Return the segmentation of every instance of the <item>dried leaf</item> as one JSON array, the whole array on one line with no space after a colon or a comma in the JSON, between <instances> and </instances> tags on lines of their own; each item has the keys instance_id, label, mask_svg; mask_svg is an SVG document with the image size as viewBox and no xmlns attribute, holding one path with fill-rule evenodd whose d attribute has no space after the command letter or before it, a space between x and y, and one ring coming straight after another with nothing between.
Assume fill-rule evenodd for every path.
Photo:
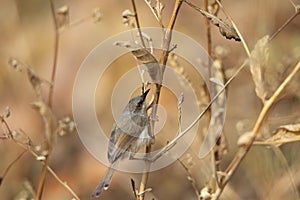
<instances>
[{"instance_id":1,"label":"dried leaf","mask_svg":"<svg viewBox=\"0 0 300 200\"><path fill-rule=\"evenodd\" d=\"M28 78L31 84L34 89L35 93L39 99L43 98L41 96L42 87L41 89L42 82L43 82L41 78L37 76L31 68L27 68L27 72Z\"/></svg>"},{"instance_id":2,"label":"dried leaf","mask_svg":"<svg viewBox=\"0 0 300 200\"><path fill-rule=\"evenodd\" d=\"M159 63L153 54L145 48L139 47L138 45L134 44L131 43L127 41L123 42L124 41L117 41L119 42L115 42L114 45L124 47L130 49L132 54L134 55L137 60L137 61L146 66L149 75L154 83L161 83L162 81L162 73L161 68Z\"/></svg>"},{"instance_id":3,"label":"dried leaf","mask_svg":"<svg viewBox=\"0 0 300 200\"><path fill-rule=\"evenodd\" d=\"M31 84L34 89L35 93L40 100L41 98L41 89L42 83L47 82L45 83L52 84L48 82L48 81L41 78L37 75L35 73L32 67L24 63L19 60L14 58L10 58L9 60L9 64L15 69L18 71L26 70L28 78Z\"/></svg>"},{"instance_id":4,"label":"dried leaf","mask_svg":"<svg viewBox=\"0 0 300 200\"><path fill-rule=\"evenodd\" d=\"M269 60L270 50L268 43L269 43L269 35L265 36L259 40L258 41L255 46L251 53L250 60L250 69L254 83L255 83L255 91L258 97L264 102L265 102L267 94L266 92L264 80L264 72L265 66L269 64Z\"/></svg>"},{"instance_id":5,"label":"dried leaf","mask_svg":"<svg viewBox=\"0 0 300 200\"><path fill-rule=\"evenodd\" d=\"M273 136L269 138L264 141L255 141L254 144L261 145L274 145L278 147L286 143L300 141L300 123L296 124L292 124L280 126L276 131L272 134Z\"/></svg>"},{"instance_id":6,"label":"dried leaf","mask_svg":"<svg viewBox=\"0 0 300 200\"><path fill-rule=\"evenodd\" d=\"M38 110L43 120L44 124L44 126L45 136L50 149L53 147L56 141L57 135L58 122L50 107L42 101L36 101L38 102L34 102L30 105L34 106L32 107Z\"/></svg>"},{"instance_id":7,"label":"dried leaf","mask_svg":"<svg viewBox=\"0 0 300 200\"><path fill-rule=\"evenodd\" d=\"M139 49L131 51L134 56L135 56L137 60L146 66L149 74L151 78L154 83L161 83L162 81L162 73L161 68L158 61L157 60L147 49L143 48Z\"/></svg>"},{"instance_id":8,"label":"dried leaf","mask_svg":"<svg viewBox=\"0 0 300 200\"><path fill-rule=\"evenodd\" d=\"M210 20L212 24L218 27L221 34L227 39L233 39L236 41L241 41L241 40L233 26L226 23L219 18L213 14L209 13L194 5L190 2L186 0L185 1L186 3L193 8L199 12L204 16Z\"/></svg>"}]
</instances>

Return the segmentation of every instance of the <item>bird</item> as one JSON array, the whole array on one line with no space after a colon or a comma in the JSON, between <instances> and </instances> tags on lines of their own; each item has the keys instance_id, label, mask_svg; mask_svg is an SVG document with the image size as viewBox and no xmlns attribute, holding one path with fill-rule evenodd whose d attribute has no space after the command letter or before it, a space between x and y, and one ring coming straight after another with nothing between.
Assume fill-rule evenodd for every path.
<instances>
[{"instance_id":1,"label":"bird","mask_svg":"<svg viewBox=\"0 0 300 200\"><path fill-rule=\"evenodd\" d=\"M139 96L133 97L126 106L112 127L108 145L108 149L107 156L109 162L109 166L101 180L92 194L92 198L96 198L99 197L103 189L107 190L112 179L113 174L117 165L118 165L119 161L125 159L128 155L126 152L129 152L129 158L134 155L140 148L144 146L150 141L149 132L149 126L147 112L146 97L150 89L148 89Z\"/></svg>"}]
</instances>

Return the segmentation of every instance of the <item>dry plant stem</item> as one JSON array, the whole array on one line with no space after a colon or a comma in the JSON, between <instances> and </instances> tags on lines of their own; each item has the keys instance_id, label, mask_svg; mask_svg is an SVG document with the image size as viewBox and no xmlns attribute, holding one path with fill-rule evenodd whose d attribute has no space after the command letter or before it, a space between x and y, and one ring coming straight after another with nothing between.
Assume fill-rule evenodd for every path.
<instances>
[{"instance_id":1,"label":"dry plant stem","mask_svg":"<svg viewBox=\"0 0 300 200\"><path fill-rule=\"evenodd\" d=\"M210 20L207 18L205 18L206 35L207 45L207 50L208 56L207 60L208 64L208 74L210 78L212 74L211 75L212 62L210 58L211 58L212 52L212 42L211 33ZM218 156L218 151L214 150L219 148L215 147L211 153L211 160L213 167L213 178L215 181L211 184L214 184L214 185L211 185L211 187L215 188L216 184L215 186L214 182L215 183L218 184L217 173L218 169L219 171L218 166L216 160ZM204 0L204 10L207 12L209 12L208 7L208 0ZM211 110L208 110L208 117L211 118ZM210 85L209 85L206 87L210 87ZM209 100L210 102L210 98L208 96ZM218 143L215 145L218 146Z\"/></svg>"},{"instance_id":2,"label":"dry plant stem","mask_svg":"<svg viewBox=\"0 0 300 200\"><path fill-rule=\"evenodd\" d=\"M163 43L163 51L160 58L160 63L162 66L162 75L164 72L165 66L167 62L169 53L169 49L172 35L172 31L174 27L175 23L178 13L183 1L181 0L176 0L173 10L172 15L170 20L164 37L165 37ZM143 173L142 178L140 185L139 192L139 196L140 200L144 200L144 192L146 188L147 183L149 174L148 170L150 167L150 161L145 161L147 166L146 167L146 171ZM156 84L156 90L154 100L154 105L156 105L159 103L159 99L161 88L161 84ZM151 116L155 116L157 112L157 108L156 106L152 106ZM145 152L146 154L151 152L151 143L146 146L146 150ZM154 125L155 121L151 121L151 131L152 131L151 135L154 135L153 131L154 129Z\"/></svg>"},{"instance_id":3,"label":"dry plant stem","mask_svg":"<svg viewBox=\"0 0 300 200\"><path fill-rule=\"evenodd\" d=\"M206 35L207 43L207 51L209 56L211 56L212 50L212 42L211 33L210 26L210 22L208 18L205 18ZM208 0L204 0L204 8L206 12L209 12L208 7ZM210 60L210 59L208 59L208 61L211 65ZM209 66L211 66L210 64Z\"/></svg>"},{"instance_id":4,"label":"dry plant stem","mask_svg":"<svg viewBox=\"0 0 300 200\"><path fill-rule=\"evenodd\" d=\"M134 195L137 200L138 198L138 196L136 192L137 192L135 185L135 183L133 179L131 179L131 184L133 192Z\"/></svg>"},{"instance_id":5,"label":"dry plant stem","mask_svg":"<svg viewBox=\"0 0 300 200\"><path fill-rule=\"evenodd\" d=\"M53 0L49 0L51 8L51 12L54 24L54 32L55 30L54 39L54 49L53 62L52 69L51 82L48 99L48 104L50 108L52 107L53 95L54 85L56 72L57 66L58 51L59 45L59 30L58 23L56 17L56 12Z\"/></svg>"},{"instance_id":6,"label":"dry plant stem","mask_svg":"<svg viewBox=\"0 0 300 200\"><path fill-rule=\"evenodd\" d=\"M270 38L270 40L274 39L290 22L300 13L300 9L297 9L295 13L289 18L288 18L286 22L285 20L285 22L275 33L274 32Z\"/></svg>"},{"instance_id":7,"label":"dry plant stem","mask_svg":"<svg viewBox=\"0 0 300 200\"><path fill-rule=\"evenodd\" d=\"M162 72L164 73L165 66L167 62L170 51L169 52L170 46L170 44L172 36L172 31L174 27L175 23L177 17L181 6L183 2L183 0L176 0L172 14L171 18L167 27L163 42L163 51L160 58L160 63L162 66Z\"/></svg>"},{"instance_id":8,"label":"dry plant stem","mask_svg":"<svg viewBox=\"0 0 300 200\"><path fill-rule=\"evenodd\" d=\"M272 188L267 195L267 198L263 198L266 199L278 199L279 196L282 196L282 194L290 193L290 187L287 186L287 184L290 179L291 178L289 174L283 174L282 176L277 179L276 178L276 182ZM296 186L300 184L300 169L299 165L291 167L294 168L292 177L294 181ZM289 198L292 199L299 199L299 196L297 188L295 192L296 194L294 198ZM290 170L290 167L289 168Z\"/></svg>"},{"instance_id":9,"label":"dry plant stem","mask_svg":"<svg viewBox=\"0 0 300 200\"><path fill-rule=\"evenodd\" d=\"M281 149L277 147L272 145L271 148L276 156L276 157L280 159L278 160L282 162L280 163L283 163L285 169L290 182L292 186L294 191L297 195L298 198L299 196L299 195L297 187L294 180L293 173L292 173L287 160L285 156L281 150Z\"/></svg>"},{"instance_id":10,"label":"dry plant stem","mask_svg":"<svg viewBox=\"0 0 300 200\"><path fill-rule=\"evenodd\" d=\"M161 18L158 17L155 12L151 5L151 4L148 0L144 0L144 1L146 4L150 9L152 13L155 17L162 29L163 27L164 29L164 26Z\"/></svg>"},{"instance_id":11,"label":"dry plant stem","mask_svg":"<svg viewBox=\"0 0 300 200\"><path fill-rule=\"evenodd\" d=\"M193 177L188 167L179 159L177 159L183 168L184 168L187 175L188 179L190 182L192 186L197 197L198 200L200 196L200 192L197 186L196 181Z\"/></svg>"},{"instance_id":12,"label":"dry plant stem","mask_svg":"<svg viewBox=\"0 0 300 200\"><path fill-rule=\"evenodd\" d=\"M226 185L229 181L236 170L250 149L259 131L268 112L282 92L287 85L300 68L300 61L299 61L292 71L281 84L270 98L266 102L263 107L260 113L253 129L251 137L248 143L241 147L238 151L233 159L225 171L226 175L222 181L221 183L221 187L217 191L215 194L214 199L218 199Z\"/></svg>"},{"instance_id":13,"label":"dry plant stem","mask_svg":"<svg viewBox=\"0 0 300 200\"><path fill-rule=\"evenodd\" d=\"M58 51L59 45L59 36L58 23L56 17L56 12L53 0L49 0L51 9L51 12L54 24L54 33L55 31L54 38L54 48L53 63L52 68L51 83L49 91L48 102L49 107L51 108L52 106L53 97L55 78L57 66ZM37 197L38 199L42 199L43 190L45 182L46 175L47 169L47 165L49 157L50 156L46 156L45 163L42 168L42 170L38 185L37 193ZM49 147L48 149L45 150L49 150Z\"/></svg>"},{"instance_id":14,"label":"dry plant stem","mask_svg":"<svg viewBox=\"0 0 300 200\"><path fill-rule=\"evenodd\" d=\"M206 35L207 42L207 46L208 60L207 58L208 62L208 74L210 78L211 76L211 71L212 63L210 58L212 54L212 40L211 35L210 22L208 18L205 18ZM210 12L208 10L208 0L204 0L204 8L206 12ZM209 117L210 119L210 116Z\"/></svg>"},{"instance_id":15,"label":"dry plant stem","mask_svg":"<svg viewBox=\"0 0 300 200\"><path fill-rule=\"evenodd\" d=\"M135 0L131 0L132 6L134 11L134 15L138 31L141 41L142 45L144 48L146 47L143 37L140 27L139 19L138 17L137 10L135 2Z\"/></svg>"},{"instance_id":16,"label":"dry plant stem","mask_svg":"<svg viewBox=\"0 0 300 200\"><path fill-rule=\"evenodd\" d=\"M72 27L72 28L77 26L87 21L93 17L89 16L91 15L87 16L77 20L70 23L69 23L68 27Z\"/></svg>"},{"instance_id":17,"label":"dry plant stem","mask_svg":"<svg viewBox=\"0 0 300 200\"><path fill-rule=\"evenodd\" d=\"M228 86L240 72L246 65L247 67L247 62L244 62L237 70L231 78L229 79L228 80L223 87L213 98L200 114L197 117L185 130L180 133L176 134L178 135L164 147L155 155L153 157L151 160L151 161L156 160L173 147L179 139L183 136L197 124L202 117L209 109L213 102L215 102L219 96L223 93Z\"/></svg>"},{"instance_id":18,"label":"dry plant stem","mask_svg":"<svg viewBox=\"0 0 300 200\"><path fill-rule=\"evenodd\" d=\"M45 183L47 169L49 156L48 158L48 156L45 156L44 166L43 164L41 174L39 181L37 190L36 194L36 198L40 200L41 198L42 200L43 191Z\"/></svg>"},{"instance_id":19,"label":"dry plant stem","mask_svg":"<svg viewBox=\"0 0 300 200\"><path fill-rule=\"evenodd\" d=\"M22 158L22 157L27 151L25 150L19 154L7 167L4 171L2 176L1 177L0 186L3 180L6 176L9 171L18 160Z\"/></svg>"},{"instance_id":20,"label":"dry plant stem","mask_svg":"<svg viewBox=\"0 0 300 200\"><path fill-rule=\"evenodd\" d=\"M138 199L143 200L144 198L144 197L146 186L148 179L148 172L150 167L150 163L147 163L147 161L144 162L146 162L146 166L145 173L143 173L140 184L139 189L139 194L137 195ZM134 15L138 31L141 41L143 48L147 48L146 47L143 37L140 27L139 19L138 16L136 7L135 0L131 0L132 6L134 11ZM146 146L146 151L145 149L146 154L150 152L151 152L151 144L150 144Z\"/></svg>"},{"instance_id":21,"label":"dry plant stem","mask_svg":"<svg viewBox=\"0 0 300 200\"><path fill-rule=\"evenodd\" d=\"M55 78L57 66L58 49L59 45L59 34L58 25L56 17L56 13L54 4L53 0L49 0L50 4L52 17L53 17L54 27L55 34L54 35L54 49L53 62L51 79L51 83L49 91L48 102L49 107L51 108L52 106L53 97ZM42 199L42 197L45 181L47 169L47 165L49 157L50 156L46 156L45 159L45 165L43 165L41 174L38 185L37 192L37 197L38 199ZM48 149L45 150L49 150L49 147Z\"/></svg>"},{"instance_id":22,"label":"dry plant stem","mask_svg":"<svg viewBox=\"0 0 300 200\"><path fill-rule=\"evenodd\" d=\"M27 151L37 159L39 158L39 155L30 148L32 147L28 145L16 140L12 135L12 132L7 122L3 119L1 121L5 126L10 137L14 142ZM45 161L41 161L43 165L45 165L47 170L48 170L59 183L71 193L76 200L80 200L80 199L72 189L68 186L66 182L62 181L52 169L50 166L46 165Z\"/></svg>"},{"instance_id":23,"label":"dry plant stem","mask_svg":"<svg viewBox=\"0 0 300 200\"><path fill-rule=\"evenodd\" d=\"M229 19L234 28L238 35L241 40L241 41L246 52L248 57L250 58L250 51L247 44L246 43L246 42L243 37L236 25L232 19L227 13L225 9L219 0L216 0L216 1L219 5L223 12Z\"/></svg>"},{"instance_id":24,"label":"dry plant stem","mask_svg":"<svg viewBox=\"0 0 300 200\"><path fill-rule=\"evenodd\" d=\"M50 166L46 165L46 163L45 161L42 161L42 163L45 167L46 166L46 168L53 176L59 183L71 193L76 200L80 200L80 199L72 189L68 186L66 182L61 180L58 176L52 169ZM34 156L36 157L34 158L38 158L38 156L34 151L30 150L27 150Z\"/></svg>"}]
</instances>

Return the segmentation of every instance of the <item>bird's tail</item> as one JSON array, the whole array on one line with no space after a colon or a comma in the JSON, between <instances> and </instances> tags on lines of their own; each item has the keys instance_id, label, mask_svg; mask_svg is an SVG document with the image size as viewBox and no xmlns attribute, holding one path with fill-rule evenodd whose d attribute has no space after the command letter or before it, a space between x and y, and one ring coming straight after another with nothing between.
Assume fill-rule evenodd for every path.
<instances>
[{"instance_id":1,"label":"bird's tail","mask_svg":"<svg viewBox=\"0 0 300 200\"><path fill-rule=\"evenodd\" d=\"M99 197L103 189L106 190L107 190L112 179L113 174L115 170L116 169L112 168L114 166L110 166L106 171L105 174L101 180L92 194L92 198L96 198Z\"/></svg>"}]
</instances>

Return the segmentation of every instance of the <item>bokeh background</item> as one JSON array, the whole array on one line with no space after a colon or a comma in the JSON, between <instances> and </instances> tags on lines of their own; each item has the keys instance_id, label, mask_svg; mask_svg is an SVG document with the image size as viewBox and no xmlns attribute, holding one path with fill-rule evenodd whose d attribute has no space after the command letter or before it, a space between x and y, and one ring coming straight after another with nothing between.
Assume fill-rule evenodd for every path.
<instances>
[{"instance_id":1,"label":"bokeh background","mask_svg":"<svg viewBox=\"0 0 300 200\"><path fill-rule=\"evenodd\" d=\"M12 56L31 66L40 77L50 80L52 70L54 35L54 28L49 1L36 0L0 0L0 113L8 106L12 112L7 121L12 130L21 129L29 135L35 145L43 142L43 124L39 115L29 104L37 99L24 72L20 73L9 66L8 61ZM68 116L72 117L72 90L77 71L88 53L100 42L113 35L129 29L122 23L122 12L126 9L132 10L130 1L118 0L93 0L87 1L69 0L53 1L57 9L65 5L69 7L69 19L71 23L83 19L82 22L70 27L65 27L59 38L58 61L54 90L53 110L58 119ZM235 174L225 191L222 199L283 199L294 199L300 188L299 142L284 145L280 148L285 156L287 163L271 148L254 146ZM89 154L80 141L76 130L59 138L49 164L61 179L66 181L81 199L89 199L91 193L107 168ZM265 35L273 33L296 11L289 0L260 0L222 1L227 12L236 24L251 50L257 41ZM232 158L237 148L236 142L239 135L251 129L260 111L262 105L255 93L254 85L249 68L245 68L236 78L227 90L227 110L224 131L227 138L229 151L221 164L225 168ZM164 169L150 173L148 185L153 191L147 194L146 199L196 199L196 195L187 178L186 171L178 161ZM41 163L27 152L19 161L14 164L0 186L0 199L21 199L28 190L29 184L35 191L40 177ZM275 85L300 59L300 19L298 15L272 42L277 64L281 63L281 76L273 81ZM290 88L271 111L263 128L264 132L274 132L280 125L300 123L299 75L292 83ZM211 26L213 48L221 48L223 52L221 59L226 74L229 78L247 57L241 43L226 39L220 35L218 29ZM181 8L174 30L182 32L206 47L204 17L185 4ZM139 183L140 175L116 172L110 190L103 192L102 199L133 199L130 178ZM196 144L181 158L185 161L191 159L193 164L189 165L191 173L197 181L197 187L202 188L210 175L209 161L197 159L198 148ZM97 98L104 98L109 101L111 91L118 77L122 74L121 65L134 64L134 58L129 61L116 61L104 78L103 83L97 93ZM2 139L0 143L0 174L24 150L11 140ZM71 199L71 194L48 173L43 199ZM144 1L137 0L137 6L141 26L157 28L158 24ZM105 105L97 105L97 113L107 135L113 123L109 102ZM166 25L171 15L174 1L161 1L165 6L163 13L163 21ZM165 129L177 126L177 113L176 106L169 106L173 109L168 114L169 119ZM91 16L95 8L99 8L102 18L96 24ZM168 97L171 95L166 91L161 100L162 105L169 105ZM48 85L43 85L43 96L47 99ZM193 0L192 2L202 7L203 1ZM207 126L207 118L201 121L202 126ZM294 177L295 185L291 183L289 176ZM270 69L270 77L277 73ZM222 13L224 21L230 22ZM119 95L127 97L126 91ZM299 0L294 0L294 4L300 4ZM6 134L1 130L0 134Z\"/></svg>"}]
</instances>

